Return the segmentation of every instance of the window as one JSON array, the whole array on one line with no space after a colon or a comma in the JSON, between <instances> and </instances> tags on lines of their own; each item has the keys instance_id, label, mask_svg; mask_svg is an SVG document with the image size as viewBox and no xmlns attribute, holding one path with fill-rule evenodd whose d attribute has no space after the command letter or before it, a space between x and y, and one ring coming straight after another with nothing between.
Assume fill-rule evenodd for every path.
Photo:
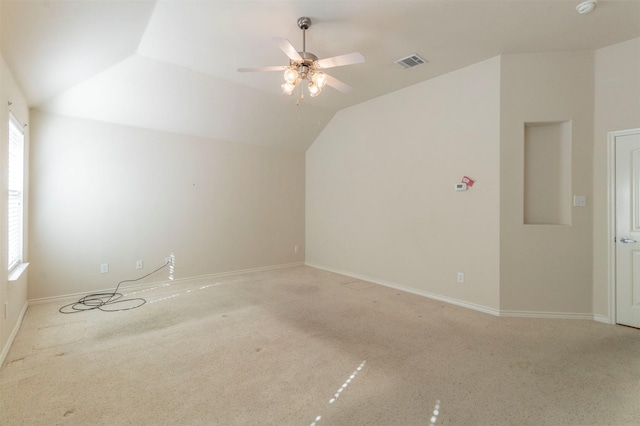
<instances>
[{"instance_id":1,"label":"window","mask_svg":"<svg viewBox=\"0 0 640 426\"><path fill-rule=\"evenodd\" d=\"M8 161L8 266L9 272L21 263L23 259L23 202L24 160L24 134L23 127L17 119L10 112L9 121L9 138Z\"/></svg>"}]
</instances>

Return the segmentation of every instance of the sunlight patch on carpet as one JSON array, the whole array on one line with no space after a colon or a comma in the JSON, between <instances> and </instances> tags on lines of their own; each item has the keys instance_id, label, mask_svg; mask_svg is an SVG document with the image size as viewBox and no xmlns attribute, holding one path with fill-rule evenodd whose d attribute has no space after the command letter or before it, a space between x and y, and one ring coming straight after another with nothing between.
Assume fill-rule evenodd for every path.
<instances>
[{"instance_id":1,"label":"sunlight patch on carpet","mask_svg":"<svg viewBox=\"0 0 640 426\"><path fill-rule=\"evenodd\" d=\"M340 387L333 396L328 402L330 404L334 404L343 392L355 378L360 371L364 368L366 362L364 359L361 363L351 374ZM322 416L318 415L315 419L310 426L316 426L319 421L321 420Z\"/></svg>"}]
</instances>

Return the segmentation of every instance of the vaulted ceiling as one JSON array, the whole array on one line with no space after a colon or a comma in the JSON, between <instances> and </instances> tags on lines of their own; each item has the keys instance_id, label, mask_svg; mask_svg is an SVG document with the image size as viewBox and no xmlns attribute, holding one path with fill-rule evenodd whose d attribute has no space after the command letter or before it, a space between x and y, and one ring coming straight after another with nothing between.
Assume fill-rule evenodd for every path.
<instances>
[{"instance_id":1,"label":"vaulted ceiling","mask_svg":"<svg viewBox=\"0 0 640 426\"><path fill-rule=\"evenodd\" d=\"M1 52L31 107L54 113L216 139L298 151L306 150L338 110L501 54L596 49L640 36L640 1L599 1L594 12L580 16L575 9L580 0L508 0L372 1L290 0L284 1L110 0L0 0ZM354 88L348 95L327 87L316 99L307 97L297 106L295 98L281 95L282 72L238 73L237 68L288 64L288 59L272 39L286 37L298 50L302 50L302 32L295 23L300 16L309 16L313 22L306 34L306 48L320 59L358 51L365 57L365 63L326 70L331 75ZM429 63L405 70L393 61L417 53Z\"/></svg>"}]
</instances>

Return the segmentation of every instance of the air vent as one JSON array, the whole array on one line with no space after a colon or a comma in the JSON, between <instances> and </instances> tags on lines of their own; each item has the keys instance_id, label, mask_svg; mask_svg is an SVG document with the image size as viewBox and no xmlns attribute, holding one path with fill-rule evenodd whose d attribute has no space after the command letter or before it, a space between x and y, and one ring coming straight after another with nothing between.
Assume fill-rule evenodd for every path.
<instances>
[{"instance_id":1,"label":"air vent","mask_svg":"<svg viewBox=\"0 0 640 426\"><path fill-rule=\"evenodd\" d=\"M399 65L406 69L410 68L426 63L427 61L416 54L414 54L396 61L394 62Z\"/></svg>"}]
</instances>

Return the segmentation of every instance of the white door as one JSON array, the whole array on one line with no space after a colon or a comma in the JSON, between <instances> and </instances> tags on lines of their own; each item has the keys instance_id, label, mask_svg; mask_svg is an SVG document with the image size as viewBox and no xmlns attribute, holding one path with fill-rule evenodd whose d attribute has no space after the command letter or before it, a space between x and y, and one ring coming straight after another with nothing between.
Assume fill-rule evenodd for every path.
<instances>
[{"instance_id":1,"label":"white door","mask_svg":"<svg viewBox=\"0 0 640 426\"><path fill-rule=\"evenodd\" d=\"M615 175L616 223L616 323L640 328L640 130L633 132L626 132L615 136L615 163L616 171Z\"/></svg>"}]
</instances>

